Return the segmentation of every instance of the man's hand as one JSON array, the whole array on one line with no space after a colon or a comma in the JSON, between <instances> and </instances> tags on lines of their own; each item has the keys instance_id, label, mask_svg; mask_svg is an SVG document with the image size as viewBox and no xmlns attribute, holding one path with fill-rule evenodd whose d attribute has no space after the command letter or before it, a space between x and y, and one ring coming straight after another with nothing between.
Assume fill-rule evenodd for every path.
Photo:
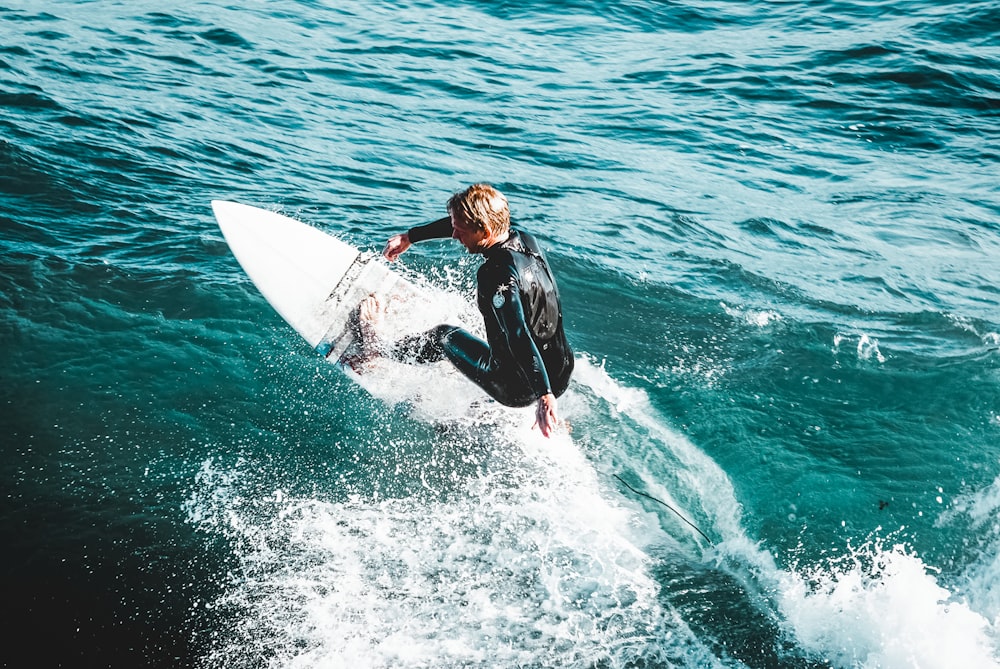
<instances>
[{"instance_id":1,"label":"man's hand","mask_svg":"<svg viewBox=\"0 0 1000 669\"><path fill-rule=\"evenodd\" d=\"M383 251L383 256L390 261L394 261L412 245L407 233L403 233L395 235L388 240Z\"/></svg>"},{"instance_id":2,"label":"man's hand","mask_svg":"<svg viewBox=\"0 0 1000 669\"><path fill-rule=\"evenodd\" d=\"M558 421L556 409L556 399L554 395L550 393L539 398L537 403L536 412L536 420L533 426L540 429L543 436L550 437L555 431L558 426Z\"/></svg>"}]
</instances>

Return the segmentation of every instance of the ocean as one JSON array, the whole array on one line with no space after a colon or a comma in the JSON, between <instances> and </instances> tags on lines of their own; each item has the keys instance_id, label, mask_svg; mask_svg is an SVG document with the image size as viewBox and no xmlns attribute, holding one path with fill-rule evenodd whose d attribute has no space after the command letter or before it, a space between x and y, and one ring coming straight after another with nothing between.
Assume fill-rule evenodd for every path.
<instances>
[{"instance_id":1,"label":"ocean","mask_svg":"<svg viewBox=\"0 0 1000 669\"><path fill-rule=\"evenodd\" d=\"M416 0L397 3L307 0L183 3L7 0L0 9L0 402L5 667L466 667L979 669L1000 666L1000 8L996 1L576 0L561 3ZM500 422L440 420L370 395L315 353L272 310L231 255L211 213L212 199L233 200L284 213L375 253L390 235L443 216L448 196L474 182L491 182L508 196L515 223L541 240L558 278L578 370L559 408L569 427L552 441ZM397 265L404 274L471 301L478 260L450 241L416 244Z\"/></svg>"}]
</instances>

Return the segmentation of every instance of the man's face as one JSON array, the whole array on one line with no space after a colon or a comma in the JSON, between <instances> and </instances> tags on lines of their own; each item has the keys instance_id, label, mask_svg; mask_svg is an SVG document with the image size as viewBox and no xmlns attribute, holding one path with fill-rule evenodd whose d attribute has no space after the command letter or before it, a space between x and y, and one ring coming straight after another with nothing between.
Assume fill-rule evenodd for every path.
<instances>
[{"instance_id":1,"label":"man's face","mask_svg":"<svg viewBox=\"0 0 1000 669\"><path fill-rule=\"evenodd\" d=\"M490 235L487 230L482 230L471 227L465 219L460 213L452 213L451 218L453 233L452 238L457 240L466 248L469 253L479 253L489 246Z\"/></svg>"}]
</instances>

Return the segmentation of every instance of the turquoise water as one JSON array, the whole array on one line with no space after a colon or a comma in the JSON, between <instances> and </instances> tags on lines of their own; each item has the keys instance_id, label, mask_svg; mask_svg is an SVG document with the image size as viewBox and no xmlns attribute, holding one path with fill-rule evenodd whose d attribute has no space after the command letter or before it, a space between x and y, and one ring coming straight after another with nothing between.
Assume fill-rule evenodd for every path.
<instances>
[{"instance_id":1,"label":"turquoise water","mask_svg":"<svg viewBox=\"0 0 1000 669\"><path fill-rule=\"evenodd\" d=\"M813 2L331 3L284 1L238 5L10 1L0 8L0 336L2 388L5 665L153 667L995 667L1000 665L1000 165L1000 5L988 2ZM573 431L551 444L504 426L437 423L371 397L310 351L267 305L232 258L212 218L210 199L230 199L281 211L372 251L390 234L441 215L448 195L474 181L491 181L509 196L515 220L542 239L558 274L579 372L560 406ZM408 252L402 270L470 295L476 263L452 244L432 242ZM712 539L710 544L669 509L644 494L670 504Z\"/></svg>"}]
</instances>

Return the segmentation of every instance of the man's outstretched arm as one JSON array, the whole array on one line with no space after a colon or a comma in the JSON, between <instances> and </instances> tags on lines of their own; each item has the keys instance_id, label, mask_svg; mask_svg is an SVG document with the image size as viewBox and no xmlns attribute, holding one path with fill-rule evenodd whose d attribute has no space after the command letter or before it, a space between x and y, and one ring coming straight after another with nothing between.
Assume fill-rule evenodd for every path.
<instances>
[{"instance_id":1,"label":"man's outstretched arm","mask_svg":"<svg viewBox=\"0 0 1000 669\"><path fill-rule=\"evenodd\" d=\"M394 261L414 243L429 239L449 238L452 234L452 228L450 216L445 217L424 225L412 228L406 232L395 235L388 240L383 251L383 256L390 261Z\"/></svg>"}]
</instances>

